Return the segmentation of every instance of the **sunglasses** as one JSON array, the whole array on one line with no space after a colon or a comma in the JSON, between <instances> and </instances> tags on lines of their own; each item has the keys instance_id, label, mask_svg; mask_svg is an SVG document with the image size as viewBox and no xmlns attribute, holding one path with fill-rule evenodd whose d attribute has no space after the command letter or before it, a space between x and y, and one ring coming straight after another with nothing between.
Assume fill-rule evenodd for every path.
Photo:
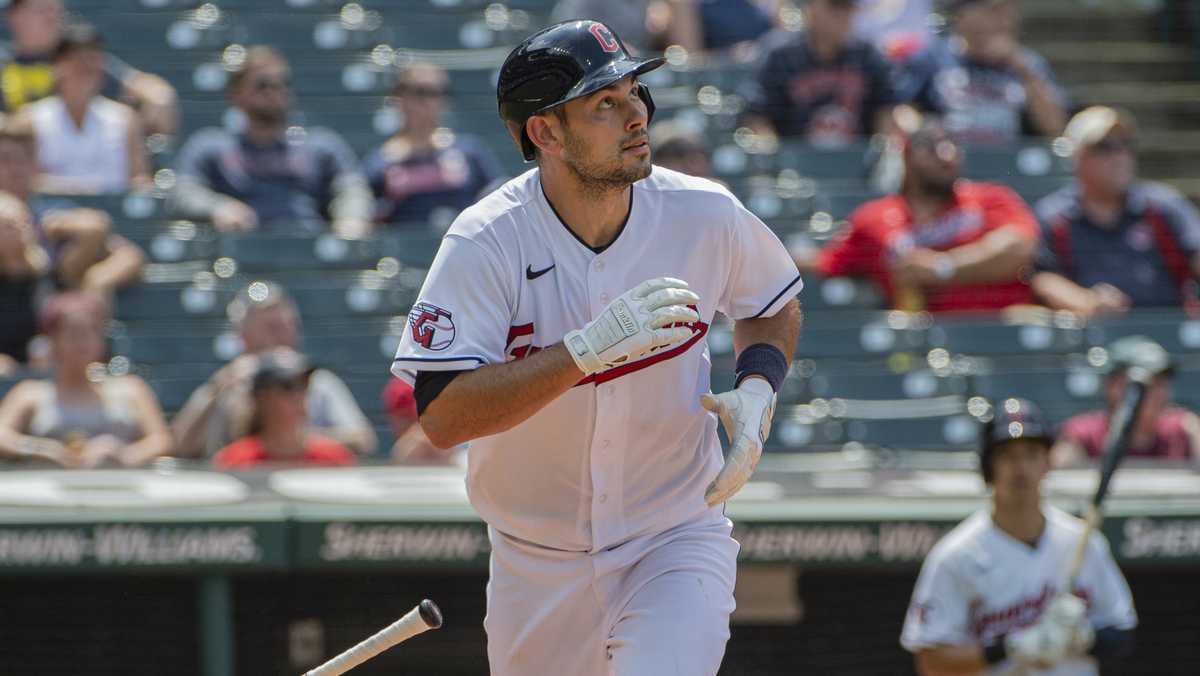
<instances>
[{"instance_id":1,"label":"sunglasses","mask_svg":"<svg viewBox=\"0 0 1200 676\"><path fill-rule=\"evenodd\" d=\"M1115 154L1119 152L1134 152L1136 148L1134 141L1126 139L1106 139L1092 145L1091 149L1096 152L1103 154Z\"/></svg>"},{"instance_id":2,"label":"sunglasses","mask_svg":"<svg viewBox=\"0 0 1200 676\"><path fill-rule=\"evenodd\" d=\"M288 393L296 393L306 390L308 386L307 378L295 378L297 379L274 381L263 385L261 389L272 389Z\"/></svg>"},{"instance_id":3,"label":"sunglasses","mask_svg":"<svg viewBox=\"0 0 1200 676\"><path fill-rule=\"evenodd\" d=\"M254 80L251 85L254 91L261 93L274 90L288 90L292 87L290 78L259 78Z\"/></svg>"}]
</instances>

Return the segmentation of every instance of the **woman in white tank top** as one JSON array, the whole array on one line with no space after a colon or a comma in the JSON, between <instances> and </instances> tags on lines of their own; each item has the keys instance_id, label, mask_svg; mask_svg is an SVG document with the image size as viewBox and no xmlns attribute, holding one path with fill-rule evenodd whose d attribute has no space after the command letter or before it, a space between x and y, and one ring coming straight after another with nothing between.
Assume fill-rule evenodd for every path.
<instances>
[{"instance_id":1,"label":"woman in white tank top","mask_svg":"<svg viewBox=\"0 0 1200 676\"><path fill-rule=\"evenodd\" d=\"M104 300L84 292L67 292L49 300L40 321L50 340L54 369L51 379L23 381L0 402L0 456L48 460L65 467L94 467L107 462L125 465L139 465L170 451L171 438L157 399L145 382L135 375L110 376L100 364L105 354L104 328L108 318Z\"/></svg>"},{"instance_id":2,"label":"woman in white tank top","mask_svg":"<svg viewBox=\"0 0 1200 676\"><path fill-rule=\"evenodd\" d=\"M66 30L54 59L55 81L58 94L25 106L22 111L32 125L38 141L38 159L46 192L89 193L122 192L148 183L148 164L140 122L131 107L99 95L104 79L104 53L98 34L88 26L73 27Z\"/></svg>"}]
</instances>

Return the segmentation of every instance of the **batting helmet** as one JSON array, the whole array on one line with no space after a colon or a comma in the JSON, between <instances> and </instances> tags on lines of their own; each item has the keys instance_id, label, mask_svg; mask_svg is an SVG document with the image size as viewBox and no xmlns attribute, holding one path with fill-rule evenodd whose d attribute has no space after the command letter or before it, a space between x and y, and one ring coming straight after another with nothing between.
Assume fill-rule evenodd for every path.
<instances>
[{"instance_id":1,"label":"batting helmet","mask_svg":"<svg viewBox=\"0 0 1200 676\"><path fill-rule=\"evenodd\" d=\"M980 449L980 466L985 482L991 483L993 475L991 460L997 446L1002 443L1016 439L1032 439L1042 441L1051 447L1054 442L1053 432L1038 407L1029 400L1014 398L1008 398L993 406L990 412L985 414Z\"/></svg>"},{"instance_id":2,"label":"batting helmet","mask_svg":"<svg viewBox=\"0 0 1200 676\"><path fill-rule=\"evenodd\" d=\"M640 75L666 63L663 58L639 58L631 56L620 39L605 24L587 20L573 20L552 25L530 36L509 54L500 70L497 95L500 116L510 128L526 162L534 160L535 147L525 131L525 123L531 116L542 113L556 106L598 91L629 75ZM648 118L652 118L655 107L647 87L639 83L639 94L647 108Z\"/></svg>"}]
</instances>

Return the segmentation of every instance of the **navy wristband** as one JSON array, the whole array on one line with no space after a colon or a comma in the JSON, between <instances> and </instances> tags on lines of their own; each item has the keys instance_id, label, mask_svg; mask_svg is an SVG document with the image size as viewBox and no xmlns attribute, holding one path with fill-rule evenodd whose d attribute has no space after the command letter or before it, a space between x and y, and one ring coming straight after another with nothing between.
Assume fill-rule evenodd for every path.
<instances>
[{"instance_id":1,"label":"navy wristband","mask_svg":"<svg viewBox=\"0 0 1200 676\"><path fill-rule=\"evenodd\" d=\"M788 373L788 362L781 350L774 346L766 343L756 343L745 348L737 358L735 369L735 387L750 375L759 375L768 381L774 391L778 392L782 383Z\"/></svg>"},{"instance_id":2,"label":"navy wristband","mask_svg":"<svg viewBox=\"0 0 1200 676\"><path fill-rule=\"evenodd\" d=\"M1002 636L997 639L996 643L985 647L983 651L985 660L990 666L1006 660L1006 650L1005 637Z\"/></svg>"}]
</instances>

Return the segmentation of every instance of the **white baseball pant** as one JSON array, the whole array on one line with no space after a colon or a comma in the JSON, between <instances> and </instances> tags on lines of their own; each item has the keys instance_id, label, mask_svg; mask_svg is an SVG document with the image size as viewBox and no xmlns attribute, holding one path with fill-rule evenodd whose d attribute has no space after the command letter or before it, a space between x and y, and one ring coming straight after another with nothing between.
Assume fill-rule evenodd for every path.
<instances>
[{"instance_id":1,"label":"white baseball pant","mask_svg":"<svg viewBox=\"0 0 1200 676\"><path fill-rule=\"evenodd\" d=\"M732 523L721 514L710 509L703 522L686 524L659 534L640 537L612 549L593 554L546 549L489 529L493 549L487 593L488 609L484 624L488 639L488 655L492 676L714 676L718 671L729 635L729 617L735 607L733 595L739 546L730 536Z\"/></svg>"}]
</instances>

